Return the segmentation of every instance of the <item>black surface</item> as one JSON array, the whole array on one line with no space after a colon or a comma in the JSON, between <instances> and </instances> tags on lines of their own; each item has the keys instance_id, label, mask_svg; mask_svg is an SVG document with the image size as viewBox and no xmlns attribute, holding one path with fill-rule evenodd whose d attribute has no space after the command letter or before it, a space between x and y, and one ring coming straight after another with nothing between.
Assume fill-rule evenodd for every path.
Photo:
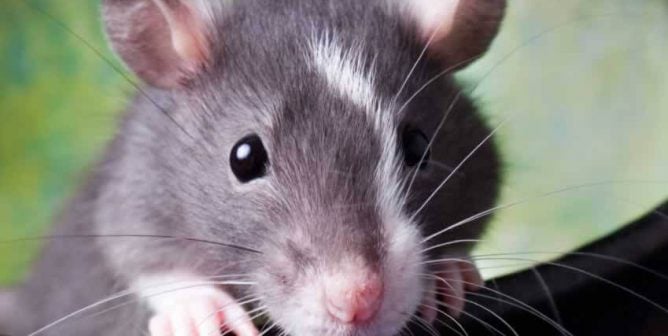
<instances>
[{"instance_id":1,"label":"black surface","mask_svg":"<svg viewBox=\"0 0 668 336\"><path fill-rule=\"evenodd\" d=\"M508 323L520 335L634 335L649 336L668 335L668 308L668 286L668 268L668 201L656 210L617 232L552 263L547 263L530 270L497 279L486 284L488 288L497 289L508 297L483 289L479 293L493 298L471 295L469 299L493 311ZM496 331L480 322L465 316L462 322L468 335L516 335L513 331L489 313L473 304L468 304L467 313L472 315L497 329ZM512 301L508 296L536 309L563 327L561 331L525 309L520 309L502 301ZM414 335L429 335L426 331L414 328ZM546 291L536 272L542 276L551 294ZM458 335L443 327L442 335ZM465 334L452 323L451 328L460 330L458 334ZM550 296L554 302L554 307L550 303ZM518 256L531 258L535 256Z\"/></svg>"}]
</instances>

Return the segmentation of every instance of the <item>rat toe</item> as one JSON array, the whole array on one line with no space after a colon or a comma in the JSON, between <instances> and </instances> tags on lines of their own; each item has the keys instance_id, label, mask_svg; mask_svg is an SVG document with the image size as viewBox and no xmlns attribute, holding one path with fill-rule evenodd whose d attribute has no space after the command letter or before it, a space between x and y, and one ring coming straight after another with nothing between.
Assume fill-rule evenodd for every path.
<instances>
[{"instance_id":1,"label":"rat toe","mask_svg":"<svg viewBox=\"0 0 668 336\"><path fill-rule=\"evenodd\" d=\"M150 336L173 336L171 324L168 318L164 315L158 315L151 318L149 322L149 332Z\"/></svg>"}]
</instances>

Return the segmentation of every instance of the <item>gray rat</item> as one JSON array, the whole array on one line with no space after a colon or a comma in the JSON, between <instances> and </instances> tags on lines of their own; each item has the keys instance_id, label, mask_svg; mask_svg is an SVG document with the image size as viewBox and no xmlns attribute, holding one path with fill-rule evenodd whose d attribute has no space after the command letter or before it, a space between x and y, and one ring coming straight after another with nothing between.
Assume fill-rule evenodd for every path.
<instances>
[{"instance_id":1,"label":"gray rat","mask_svg":"<svg viewBox=\"0 0 668 336\"><path fill-rule=\"evenodd\" d=\"M127 110L117 134L87 182L62 215L27 282L1 297L0 328L12 335L212 335L221 328L242 336L259 334L252 321L258 311L276 323L275 327L291 335L396 335L413 319L432 323L441 302L452 316L462 310L464 290L482 281L466 259L472 245L448 243L479 238L485 224L480 219L439 234L445 227L493 206L500 183L499 157L491 141L482 142L490 133L471 101L461 95L450 74L484 53L496 34L506 6L504 0L252 0L236 1L176 0L103 0L103 16L110 43L131 70L146 83ZM461 167L445 188L439 187L461 161Z\"/></svg>"}]
</instances>

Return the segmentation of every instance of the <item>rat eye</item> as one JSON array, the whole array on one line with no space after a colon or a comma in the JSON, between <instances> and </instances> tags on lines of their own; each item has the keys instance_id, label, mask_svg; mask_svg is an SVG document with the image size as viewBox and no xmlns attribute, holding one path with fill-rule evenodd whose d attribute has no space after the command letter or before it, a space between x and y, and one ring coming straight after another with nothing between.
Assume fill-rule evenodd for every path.
<instances>
[{"instance_id":1,"label":"rat eye","mask_svg":"<svg viewBox=\"0 0 668 336\"><path fill-rule=\"evenodd\" d=\"M246 183L265 175L268 164L268 156L261 140L257 135L253 134L243 138L236 143L232 149L230 156L230 166L233 172L239 181L243 183Z\"/></svg>"},{"instance_id":2,"label":"rat eye","mask_svg":"<svg viewBox=\"0 0 668 336\"><path fill-rule=\"evenodd\" d=\"M404 161L408 167L413 167L419 164L420 162L419 169L423 169L427 167L427 163L430 158L429 140L425 134L416 129L409 129L403 132L402 143L404 155ZM421 159L423 159L421 163Z\"/></svg>"}]
</instances>

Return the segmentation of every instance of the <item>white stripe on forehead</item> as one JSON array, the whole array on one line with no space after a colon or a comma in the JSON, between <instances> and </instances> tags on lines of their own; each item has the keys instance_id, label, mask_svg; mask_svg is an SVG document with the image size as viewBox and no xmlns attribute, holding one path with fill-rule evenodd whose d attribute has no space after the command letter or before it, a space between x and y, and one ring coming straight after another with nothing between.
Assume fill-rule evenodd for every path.
<instances>
[{"instance_id":1,"label":"white stripe on forehead","mask_svg":"<svg viewBox=\"0 0 668 336\"><path fill-rule=\"evenodd\" d=\"M312 66L319 74L323 76L328 86L343 98L348 99L365 111L380 139L382 154L377 166L376 179L379 187L378 204L382 211L383 221L389 226L387 232L397 232L398 228L394 225L406 225L406 216L402 213L403 205L401 182L399 171L402 160L397 154L398 138L393 113L396 106L390 102L384 102L376 92L374 72L374 64L365 64L366 56L363 52L362 46L356 45L344 51L332 35L327 33L318 38L313 38L310 42Z\"/></svg>"},{"instance_id":2,"label":"white stripe on forehead","mask_svg":"<svg viewBox=\"0 0 668 336\"><path fill-rule=\"evenodd\" d=\"M312 67L324 78L329 88L344 99L347 99L365 111L376 132L380 137L384 152L390 150L394 151L396 145L393 119L390 104L384 103L376 92L375 79L375 63L366 64L366 58L361 45L357 44L346 50L342 49L334 34L326 33L318 37L312 38L310 42Z\"/></svg>"},{"instance_id":3,"label":"white stripe on forehead","mask_svg":"<svg viewBox=\"0 0 668 336\"><path fill-rule=\"evenodd\" d=\"M329 87L344 98L349 100L369 113L370 119L375 121L379 116L377 105L378 99L376 95L372 64L368 67L371 71L367 72L364 55L360 45L344 51L337 42L330 34L324 34L324 37L311 40L311 45L313 68L324 77Z\"/></svg>"}]
</instances>

